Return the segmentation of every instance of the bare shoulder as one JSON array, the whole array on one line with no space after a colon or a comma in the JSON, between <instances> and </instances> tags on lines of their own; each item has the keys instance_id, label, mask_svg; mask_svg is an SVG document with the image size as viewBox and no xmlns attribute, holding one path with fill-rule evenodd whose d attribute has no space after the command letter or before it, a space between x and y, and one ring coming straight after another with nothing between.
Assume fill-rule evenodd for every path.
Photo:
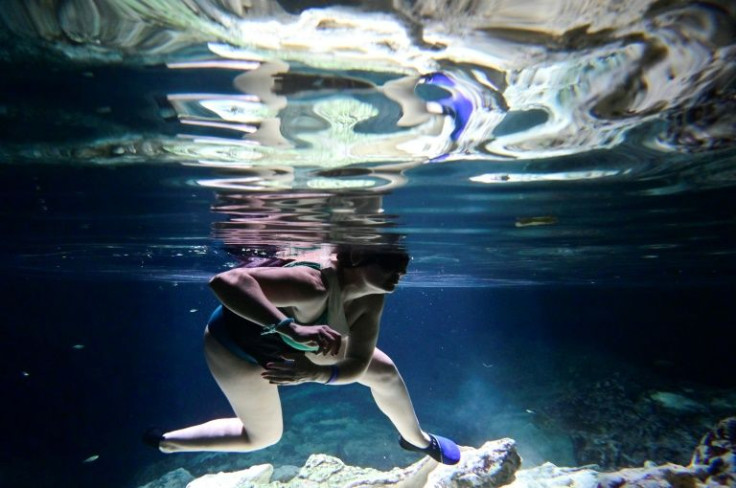
<instances>
[{"instance_id":1,"label":"bare shoulder","mask_svg":"<svg viewBox=\"0 0 736 488\"><path fill-rule=\"evenodd\" d=\"M237 268L223 272L214 277L212 281L219 280L228 286L239 288L247 288L251 283L255 282L269 298L278 302L295 300L300 301L320 298L326 295L327 289L320 271L309 267L257 267L253 268Z\"/></svg>"}]
</instances>

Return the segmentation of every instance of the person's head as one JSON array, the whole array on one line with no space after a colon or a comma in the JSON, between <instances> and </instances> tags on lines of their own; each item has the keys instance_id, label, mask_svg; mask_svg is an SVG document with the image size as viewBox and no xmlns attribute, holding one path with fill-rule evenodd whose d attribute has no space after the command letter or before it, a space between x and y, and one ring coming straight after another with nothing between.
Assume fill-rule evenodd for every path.
<instances>
[{"instance_id":1,"label":"person's head","mask_svg":"<svg viewBox=\"0 0 736 488\"><path fill-rule=\"evenodd\" d=\"M377 288L387 292L393 291L401 277L406 273L410 258L407 252L400 248L393 247L341 246L336 253L338 263L341 268L358 270L362 272L367 282Z\"/></svg>"}]
</instances>

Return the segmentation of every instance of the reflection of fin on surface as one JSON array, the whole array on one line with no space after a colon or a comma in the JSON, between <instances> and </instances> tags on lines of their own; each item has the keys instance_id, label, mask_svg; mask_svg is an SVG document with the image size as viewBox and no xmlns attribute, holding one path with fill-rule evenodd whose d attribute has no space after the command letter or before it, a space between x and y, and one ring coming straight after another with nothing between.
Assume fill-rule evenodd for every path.
<instances>
[{"instance_id":1,"label":"reflection of fin on surface","mask_svg":"<svg viewBox=\"0 0 736 488\"><path fill-rule=\"evenodd\" d=\"M420 98L415 93L415 88L420 78L414 76L409 76L386 82L381 88L385 96L399 104L402 110L402 116L397 122L397 126L402 127L416 126L428 120L431 115L428 111L426 102Z\"/></svg>"},{"instance_id":2,"label":"reflection of fin on surface","mask_svg":"<svg viewBox=\"0 0 736 488\"><path fill-rule=\"evenodd\" d=\"M434 101L441 106L445 114L452 116L455 122L455 128L449 137L456 142L465 129L472 114L475 108L473 102L462 91L457 83L450 77L443 73L437 72L423 76L421 82L435 85L443 88L451 92L450 96Z\"/></svg>"}]
</instances>

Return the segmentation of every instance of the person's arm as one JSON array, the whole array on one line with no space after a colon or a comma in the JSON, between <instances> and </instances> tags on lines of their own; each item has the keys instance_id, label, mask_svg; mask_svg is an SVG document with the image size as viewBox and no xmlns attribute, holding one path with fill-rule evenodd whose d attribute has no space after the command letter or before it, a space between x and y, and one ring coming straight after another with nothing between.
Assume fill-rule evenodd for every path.
<instances>
[{"instance_id":1,"label":"person's arm","mask_svg":"<svg viewBox=\"0 0 736 488\"><path fill-rule=\"evenodd\" d=\"M277 308L281 306L296 306L308 299L310 295L316 295L314 288L310 294L310 279L300 269L292 268L237 268L219 274L213 277L210 282L211 289L224 306L241 317L264 326L280 322L287 317ZM323 285L319 283L320 288L324 289Z\"/></svg>"},{"instance_id":2,"label":"person's arm","mask_svg":"<svg viewBox=\"0 0 736 488\"><path fill-rule=\"evenodd\" d=\"M283 356L290 361L269 363L262 375L266 379L276 385L293 385L308 382L327 383L331 385L349 384L358 380L367 369L375 351L383 305L383 295L372 295L363 299L361 312L358 317L351 325L345 358L333 365L319 365L312 362L301 353L288 353Z\"/></svg>"},{"instance_id":3,"label":"person's arm","mask_svg":"<svg viewBox=\"0 0 736 488\"><path fill-rule=\"evenodd\" d=\"M373 356L377 343L380 326L380 322L384 304L384 295L376 295L365 296L364 310L350 326L350 333L345 358L336 364L338 371L337 377L329 384L348 384L357 381L366 371Z\"/></svg>"},{"instance_id":4,"label":"person's arm","mask_svg":"<svg viewBox=\"0 0 736 488\"><path fill-rule=\"evenodd\" d=\"M215 275L210 282L210 287L224 306L236 314L264 327L282 323L274 330L279 333L285 335L299 343L319 347L319 352L326 354L330 352L335 354L339 348L340 340L339 334L328 327L304 327L294 322L284 323L286 316L278 307L297 306L313 301L326 299L326 290L320 273L310 268L238 268ZM320 337L326 341L319 342Z\"/></svg>"}]
</instances>

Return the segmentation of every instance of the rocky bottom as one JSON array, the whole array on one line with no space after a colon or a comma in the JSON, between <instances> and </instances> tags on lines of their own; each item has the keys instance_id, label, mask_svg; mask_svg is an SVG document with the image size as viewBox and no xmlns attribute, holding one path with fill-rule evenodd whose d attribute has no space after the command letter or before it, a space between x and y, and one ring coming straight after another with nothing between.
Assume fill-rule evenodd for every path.
<instances>
[{"instance_id":1,"label":"rocky bottom","mask_svg":"<svg viewBox=\"0 0 736 488\"><path fill-rule=\"evenodd\" d=\"M291 488L423 487L428 488L461 488L484 487L531 488L564 487L581 488L686 487L691 488L729 486L736 486L736 416L722 420L704 436L695 450L690 464L686 466L670 463L659 465L649 462L638 468L629 468L606 472L595 465L579 467L558 467L550 463L527 469L521 469L521 458L517 452L515 441L509 438L486 442L479 448L463 447L461 462L454 466L442 465L427 457L405 468L395 468L384 471L347 465L338 458L322 454L311 455L301 468L283 467L276 469L270 464L257 465L240 471L211 474L196 478L183 468L172 471L140 488L244 488L248 487Z\"/></svg>"}]
</instances>

